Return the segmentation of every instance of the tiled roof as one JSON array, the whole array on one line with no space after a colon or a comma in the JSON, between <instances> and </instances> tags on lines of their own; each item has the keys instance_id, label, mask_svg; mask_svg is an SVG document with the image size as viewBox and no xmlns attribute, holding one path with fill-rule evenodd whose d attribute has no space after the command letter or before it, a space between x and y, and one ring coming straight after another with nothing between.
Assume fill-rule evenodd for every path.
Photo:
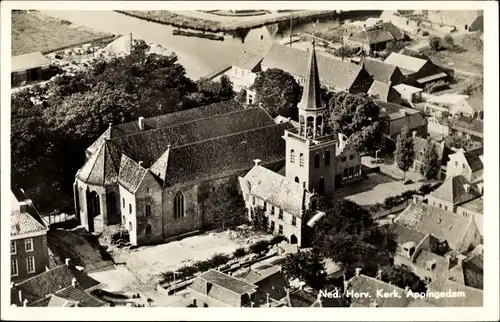
<instances>
[{"instance_id":1,"label":"tiled roof","mask_svg":"<svg viewBox=\"0 0 500 322\"><path fill-rule=\"evenodd\" d=\"M85 291L81 289L70 286L55 293L51 296L40 301L29 304L29 306L38 307L42 306L51 307L59 307L70 306L67 304L74 304L79 307L100 307L107 306L107 303L104 302Z\"/></svg>"},{"instance_id":2,"label":"tiled roof","mask_svg":"<svg viewBox=\"0 0 500 322\"><path fill-rule=\"evenodd\" d=\"M148 170L147 170L131 159L125 155L122 156L119 173L118 176L118 180L119 184L123 186L127 190L132 193L136 191L142 181Z\"/></svg>"},{"instance_id":3,"label":"tiled roof","mask_svg":"<svg viewBox=\"0 0 500 322\"><path fill-rule=\"evenodd\" d=\"M407 242L414 242L416 246L417 245L425 238L426 234L420 233L402 225L400 225L396 223L389 226L390 230L394 232L396 241L400 244L403 244Z\"/></svg>"},{"instance_id":4,"label":"tiled roof","mask_svg":"<svg viewBox=\"0 0 500 322\"><path fill-rule=\"evenodd\" d=\"M385 42L400 40L404 40L404 33L390 22L384 22L382 24L364 28L364 30L356 33L349 37L349 39L362 42L368 44L375 44Z\"/></svg>"},{"instance_id":5,"label":"tiled roof","mask_svg":"<svg viewBox=\"0 0 500 322\"><path fill-rule=\"evenodd\" d=\"M375 80L372 84L370 88L367 93L368 95L381 100L388 102L392 102L397 101L401 99L401 96L393 87L386 83L377 81Z\"/></svg>"},{"instance_id":6,"label":"tiled roof","mask_svg":"<svg viewBox=\"0 0 500 322\"><path fill-rule=\"evenodd\" d=\"M464 274L465 286L469 286L474 288L483 290L484 276L484 268L483 270L484 262L483 255L480 254L464 261L462 265Z\"/></svg>"},{"instance_id":7,"label":"tiled roof","mask_svg":"<svg viewBox=\"0 0 500 322\"><path fill-rule=\"evenodd\" d=\"M362 66L355 64L339 60L319 52L317 54L317 61L320 81L325 84L338 87L345 89L350 89L352 85L362 70ZM266 54L261 64L264 68L277 68L296 76L305 78L309 55L306 51L277 44L274 44Z\"/></svg>"},{"instance_id":8,"label":"tiled roof","mask_svg":"<svg viewBox=\"0 0 500 322\"><path fill-rule=\"evenodd\" d=\"M376 305L379 307L406 307L410 303L411 299L404 294L404 290L396 286L384 282L375 278L369 277L361 274L360 276L352 278L349 282L348 290L352 290L356 293L367 292L372 296L369 298L361 297L359 298L351 297L351 306L362 307L372 307L372 301L376 301ZM400 296L385 298L381 297L377 297L377 291L382 289L384 293L391 293L395 291L396 293L400 294Z\"/></svg>"},{"instance_id":9,"label":"tiled roof","mask_svg":"<svg viewBox=\"0 0 500 322\"><path fill-rule=\"evenodd\" d=\"M422 249L417 255L414 259L414 265L415 265L423 269L427 269L427 263L431 261L435 262L435 266L432 272L438 276L443 276L449 269L450 264L448 262L445 257L436 254L426 250Z\"/></svg>"},{"instance_id":10,"label":"tiled roof","mask_svg":"<svg viewBox=\"0 0 500 322\"><path fill-rule=\"evenodd\" d=\"M233 66L243 69L253 71L255 71L262 60L263 59L262 55L255 54L251 53L247 53L233 63Z\"/></svg>"},{"instance_id":11,"label":"tiled roof","mask_svg":"<svg viewBox=\"0 0 500 322\"><path fill-rule=\"evenodd\" d=\"M427 300L439 307L479 307L483 306L483 291L454 282L449 280L443 279L436 279L428 285L428 290L434 292L464 292L466 296L446 297L438 297L440 298L429 297Z\"/></svg>"},{"instance_id":12,"label":"tiled roof","mask_svg":"<svg viewBox=\"0 0 500 322\"><path fill-rule=\"evenodd\" d=\"M472 171L477 171L483 169L483 160L482 162L483 154L483 147L481 147L468 151L464 153L464 157L465 157Z\"/></svg>"},{"instance_id":13,"label":"tiled roof","mask_svg":"<svg viewBox=\"0 0 500 322\"><path fill-rule=\"evenodd\" d=\"M457 130L463 132L476 136L483 138L483 121L478 119L465 117L461 116L463 117L456 117L451 123L451 127L453 130Z\"/></svg>"},{"instance_id":14,"label":"tiled roof","mask_svg":"<svg viewBox=\"0 0 500 322\"><path fill-rule=\"evenodd\" d=\"M452 203L456 205L469 201L476 198L480 196L480 194L470 184L465 177L459 175L457 176L453 176L447 177L445 181L434 191L430 195L437 199ZM467 184L471 186L469 192L466 191L464 185Z\"/></svg>"},{"instance_id":15,"label":"tiled roof","mask_svg":"<svg viewBox=\"0 0 500 322\"><path fill-rule=\"evenodd\" d=\"M233 134L173 148L169 154L169 158L165 178L165 184L169 186L184 182L199 181L214 176L218 176L248 169L252 166L254 158L262 160L262 164L270 164L283 161L285 157L285 143L281 136L283 135L284 131L293 127L290 123L284 123L282 124L275 124L243 132Z\"/></svg>"},{"instance_id":16,"label":"tiled roof","mask_svg":"<svg viewBox=\"0 0 500 322\"><path fill-rule=\"evenodd\" d=\"M384 61L385 63L394 65L400 68L414 73L419 71L423 67L427 61L426 60L413 57L392 52Z\"/></svg>"},{"instance_id":17,"label":"tiled roof","mask_svg":"<svg viewBox=\"0 0 500 322\"><path fill-rule=\"evenodd\" d=\"M447 93L449 94L438 95L434 96L427 100L427 102L432 103L445 104L452 105L456 104L461 101L461 100L466 99L470 96L452 93Z\"/></svg>"},{"instance_id":18,"label":"tiled roof","mask_svg":"<svg viewBox=\"0 0 500 322\"><path fill-rule=\"evenodd\" d=\"M445 145L435 141L431 140L433 144L438 155L438 161L439 159L442 166L446 166L448 161L449 161L449 155L454 153L454 151L449 148ZM413 140L414 144L414 148L415 156L419 156L421 151L425 151L425 149L427 145L428 140L420 137L415 137Z\"/></svg>"},{"instance_id":19,"label":"tiled roof","mask_svg":"<svg viewBox=\"0 0 500 322\"><path fill-rule=\"evenodd\" d=\"M77 178L86 183L100 185L106 185L115 183L117 178L117 168L114 161L117 157L112 155L110 151L111 147L107 142L109 142L105 140L98 148L96 152L92 154L81 169L77 173Z\"/></svg>"},{"instance_id":20,"label":"tiled roof","mask_svg":"<svg viewBox=\"0 0 500 322\"><path fill-rule=\"evenodd\" d=\"M460 207L470 210L477 213L483 214L484 201L482 197L480 197L467 202L460 205Z\"/></svg>"},{"instance_id":21,"label":"tiled roof","mask_svg":"<svg viewBox=\"0 0 500 322\"><path fill-rule=\"evenodd\" d=\"M11 211L11 236L15 236L30 233L45 231L47 230L47 227L43 225L29 214L30 213L24 212L20 212L19 210Z\"/></svg>"},{"instance_id":22,"label":"tiled roof","mask_svg":"<svg viewBox=\"0 0 500 322\"><path fill-rule=\"evenodd\" d=\"M298 109L321 109L322 107L321 93L320 90L321 86L319 78L316 53L315 47L313 42L309 57L301 99L298 105Z\"/></svg>"},{"instance_id":23,"label":"tiled roof","mask_svg":"<svg viewBox=\"0 0 500 322\"><path fill-rule=\"evenodd\" d=\"M80 271L74 267L69 267L66 265L62 265L58 267L35 276L14 286L12 293L16 295L10 298L17 306L22 305L17 294L19 290L22 292L23 300L27 299L29 303L38 301L50 294L54 294L61 290L72 286L72 279L75 278L77 282L77 287L86 290L100 284L100 283L81 271Z\"/></svg>"},{"instance_id":24,"label":"tiled roof","mask_svg":"<svg viewBox=\"0 0 500 322\"><path fill-rule=\"evenodd\" d=\"M476 111L479 112L483 111L484 105L483 98L480 96L474 96L467 98L467 100L472 108Z\"/></svg>"},{"instance_id":25,"label":"tiled roof","mask_svg":"<svg viewBox=\"0 0 500 322\"><path fill-rule=\"evenodd\" d=\"M287 212L300 217L304 208L304 198L307 193L301 184L284 176L282 176L262 166L255 166L239 181L250 186L249 193Z\"/></svg>"},{"instance_id":26,"label":"tiled roof","mask_svg":"<svg viewBox=\"0 0 500 322\"><path fill-rule=\"evenodd\" d=\"M415 109L409 108L398 104L387 102L380 100L376 99L372 101L381 109L385 110L385 113L392 119L398 119L406 116L401 113L401 109L405 111L407 115L412 115L421 113L421 112Z\"/></svg>"},{"instance_id":27,"label":"tiled roof","mask_svg":"<svg viewBox=\"0 0 500 322\"><path fill-rule=\"evenodd\" d=\"M41 53L40 51L24 54L12 57L11 66L11 72L16 72L50 65L50 60Z\"/></svg>"},{"instance_id":28,"label":"tiled roof","mask_svg":"<svg viewBox=\"0 0 500 322\"><path fill-rule=\"evenodd\" d=\"M281 272L281 270L279 266L275 265L261 265L243 273L243 274L239 276L234 276L240 278L246 282L251 284L255 284L260 282L265 279L277 273Z\"/></svg>"},{"instance_id":29,"label":"tiled roof","mask_svg":"<svg viewBox=\"0 0 500 322\"><path fill-rule=\"evenodd\" d=\"M457 216L456 214L424 204L412 203L399 215L395 218L395 222L398 223L423 234L428 234L440 240L446 240L452 249L457 249L461 247L461 243L473 219L462 216Z\"/></svg>"},{"instance_id":30,"label":"tiled roof","mask_svg":"<svg viewBox=\"0 0 500 322\"><path fill-rule=\"evenodd\" d=\"M440 15L446 17L452 18L462 25L466 25L470 26L477 18L483 16L483 11L481 10L437 10L436 12Z\"/></svg>"},{"instance_id":31,"label":"tiled roof","mask_svg":"<svg viewBox=\"0 0 500 322\"><path fill-rule=\"evenodd\" d=\"M363 65L366 70L373 78L376 81L387 83L390 81L392 77L395 73L399 72L398 67L379 60L368 57L364 57L363 60Z\"/></svg>"}]
</instances>

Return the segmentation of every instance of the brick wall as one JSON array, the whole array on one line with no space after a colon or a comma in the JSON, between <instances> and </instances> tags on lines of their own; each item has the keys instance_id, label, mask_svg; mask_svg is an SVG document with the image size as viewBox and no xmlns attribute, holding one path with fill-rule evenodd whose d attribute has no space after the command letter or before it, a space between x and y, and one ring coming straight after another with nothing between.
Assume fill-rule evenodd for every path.
<instances>
[{"instance_id":1,"label":"brick wall","mask_svg":"<svg viewBox=\"0 0 500 322\"><path fill-rule=\"evenodd\" d=\"M33 251L26 252L25 247L25 239L21 239L13 240L16 244L16 254L11 256L11 260L17 260L18 272L18 276L12 278L12 280L16 282L36 275L44 272L46 268L49 264L49 260L47 244L46 234L42 234L44 235L31 237L33 242ZM35 273L28 273L27 262L27 258L32 255L35 259Z\"/></svg>"}]
</instances>

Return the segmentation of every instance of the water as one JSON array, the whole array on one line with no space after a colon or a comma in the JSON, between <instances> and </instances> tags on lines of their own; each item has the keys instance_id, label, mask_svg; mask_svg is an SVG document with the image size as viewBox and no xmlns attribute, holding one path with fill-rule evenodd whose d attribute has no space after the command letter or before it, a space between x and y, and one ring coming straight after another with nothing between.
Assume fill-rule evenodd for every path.
<instances>
[{"instance_id":1,"label":"water","mask_svg":"<svg viewBox=\"0 0 500 322\"><path fill-rule=\"evenodd\" d=\"M217 41L195 37L175 36L171 33L176 27L149 22L112 11L42 11L42 13L58 18L70 21L74 24L91 28L98 31L126 35L132 33L133 37L156 43L177 54L180 63L184 66L189 77L196 79L205 75L240 56L245 51L258 52L263 53L274 42L289 37L290 22L286 21L245 31L233 32L224 34L224 41ZM313 19L299 23L293 22L293 33L298 33L314 28L318 31L328 28L341 25L343 21L331 18L332 19L322 19L317 22ZM367 14L355 19L363 20L377 15Z\"/></svg>"}]
</instances>

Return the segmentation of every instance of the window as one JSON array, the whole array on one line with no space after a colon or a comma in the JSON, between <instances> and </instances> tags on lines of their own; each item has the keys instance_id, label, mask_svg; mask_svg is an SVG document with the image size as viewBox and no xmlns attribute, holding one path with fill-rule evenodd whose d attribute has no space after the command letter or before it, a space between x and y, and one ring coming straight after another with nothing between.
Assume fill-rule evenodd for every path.
<instances>
[{"instance_id":1,"label":"window","mask_svg":"<svg viewBox=\"0 0 500 322\"><path fill-rule=\"evenodd\" d=\"M279 225L278 233L281 235L283 234L283 226L281 225Z\"/></svg>"},{"instance_id":2,"label":"window","mask_svg":"<svg viewBox=\"0 0 500 322\"><path fill-rule=\"evenodd\" d=\"M255 205L256 204L256 200L254 196L252 196L252 204Z\"/></svg>"},{"instance_id":3,"label":"window","mask_svg":"<svg viewBox=\"0 0 500 322\"><path fill-rule=\"evenodd\" d=\"M146 193L149 194L150 194L150 188L148 188L150 187L146 188Z\"/></svg>"},{"instance_id":4,"label":"window","mask_svg":"<svg viewBox=\"0 0 500 322\"><path fill-rule=\"evenodd\" d=\"M151 225L147 224L149 225L146 225L146 230L145 228L146 235L151 235L151 231L152 231Z\"/></svg>"},{"instance_id":5,"label":"window","mask_svg":"<svg viewBox=\"0 0 500 322\"><path fill-rule=\"evenodd\" d=\"M279 209L279 219L283 219L283 210L281 209Z\"/></svg>"},{"instance_id":6,"label":"window","mask_svg":"<svg viewBox=\"0 0 500 322\"><path fill-rule=\"evenodd\" d=\"M329 166L330 164L330 151L327 151L325 154L325 166Z\"/></svg>"},{"instance_id":7,"label":"window","mask_svg":"<svg viewBox=\"0 0 500 322\"><path fill-rule=\"evenodd\" d=\"M34 250L33 247L33 239L31 238L27 238L29 239L25 239L25 250L26 252L30 252Z\"/></svg>"},{"instance_id":8,"label":"window","mask_svg":"<svg viewBox=\"0 0 500 322\"><path fill-rule=\"evenodd\" d=\"M174 200L174 217L175 219L180 218L185 216L184 209L184 199L183 195L180 191L175 195Z\"/></svg>"},{"instance_id":9,"label":"window","mask_svg":"<svg viewBox=\"0 0 500 322\"><path fill-rule=\"evenodd\" d=\"M263 217L262 220L263 228L266 229L268 228L268 219L267 217Z\"/></svg>"},{"instance_id":10,"label":"window","mask_svg":"<svg viewBox=\"0 0 500 322\"><path fill-rule=\"evenodd\" d=\"M355 174L357 177L360 173L360 167L361 166L357 165L355 167Z\"/></svg>"},{"instance_id":11,"label":"window","mask_svg":"<svg viewBox=\"0 0 500 322\"><path fill-rule=\"evenodd\" d=\"M319 168L320 166L320 156L317 152L314 157L314 168Z\"/></svg>"},{"instance_id":12,"label":"window","mask_svg":"<svg viewBox=\"0 0 500 322\"><path fill-rule=\"evenodd\" d=\"M449 210L447 208L447 205L445 205L444 208L445 210Z\"/></svg>"},{"instance_id":13,"label":"window","mask_svg":"<svg viewBox=\"0 0 500 322\"><path fill-rule=\"evenodd\" d=\"M440 202L439 206L440 210L442 208L442 204Z\"/></svg>"},{"instance_id":14,"label":"window","mask_svg":"<svg viewBox=\"0 0 500 322\"><path fill-rule=\"evenodd\" d=\"M151 205L146 205L146 217L150 217L151 215Z\"/></svg>"},{"instance_id":15,"label":"window","mask_svg":"<svg viewBox=\"0 0 500 322\"><path fill-rule=\"evenodd\" d=\"M291 163L295 163L295 151L292 149L290 152L290 161Z\"/></svg>"},{"instance_id":16,"label":"window","mask_svg":"<svg viewBox=\"0 0 500 322\"><path fill-rule=\"evenodd\" d=\"M295 226L296 226L296 217L294 216L292 216L292 225Z\"/></svg>"},{"instance_id":17,"label":"window","mask_svg":"<svg viewBox=\"0 0 500 322\"><path fill-rule=\"evenodd\" d=\"M299 166L302 167L304 166L304 157L303 153L300 153L299 160Z\"/></svg>"},{"instance_id":18,"label":"window","mask_svg":"<svg viewBox=\"0 0 500 322\"><path fill-rule=\"evenodd\" d=\"M347 160L348 159L344 156L342 157L341 158L341 162L346 162Z\"/></svg>"},{"instance_id":19,"label":"window","mask_svg":"<svg viewBox=\"0 0 500 322\"><path fill-rule=\"evenodd\" d=\"M19 272L18 271L18 263L16 259L11 259L11 276L17 276Z\"/></svg>"},{"instance_id":20,"label":"window","mask_svg":"<svg viewBox=\"0 0 500 322\"><path fill-rule=\"evenodd\" d=\"M465 164L462 164L462 168L465 169Z\"/></svg>"},{"instance_id":21,"label":"window","mask_svg":"<svg viewBox=\"0 0 500 322\"><path fill-rule=\"evenodd\" d=\"M458 167L458 161L455 161L455 166Z\"/></svg>"},{"instance_id":22,"label":"window","mask_svg":"<svg viewBox=\"0 0 500 322\"><path fill-rule=\"evenodd\" d=\"M296 176L295 178L295 182L298 183L300 182L299 178Z\"/></svg>"},{"instance_id":23,"label":"window","mask_svg":"<svg viewBox=\"0 0 500 322\"><path fill-rule=\"evenodd\" d=\"M342 177L344 178L342 179L347 179L348 175L348 170L346 167L343 171Z\"/></svg>"},{"instance_id":24,"label":"window","mask_svg":"<svg viewBox=\"0 0 500 322\"><path fill-rule=\"evenodd\" d=\"M264 202L263 207L263 211L267 211L267 202Z\"/></svg>"},{"instance_id":25,"label":"window","mask_svg":"<svg viewBox=\"0 0 500 322\"><path fill-rule=\"evenodd\" d=\"M129 223L129 231L130 233L133 229L132 223L130 221Z\"/></svg>"},{"instance_id":26,"label":"window","mask_svg":"<svg viewBox=\"0 0 500 322\"><path fill-rule=\"evenodd\" d=\"M36 270L35 265L35 258L34 256L30 256L26 258L27 264L27 269L28 273L35 273Z\"/></svg>"},{"instance_id":27,"label":"window","mask_svg":"<svg viewBox=\"0 0 500 322\"><path fill-rule=\"evenodd\" d=\"M12 254L16 254L17 252L17 246L16 241L11 241L10 252Z\"/></svg>"},{"instance_id":28,"label":"window","mask_svg":"<svg viewBox=\"0 0 500 322\"><path fill-rule=\"evenodd\" d=\"M348 168L348 170L349 178L353 177L354 173L354 167L352 167Z\"/></svg>"},{"instance_id":29,"label":"window","mask_svg":"<svg viewBox=\"0 0 500 322\"><path fill-rule=\"evenodd\" d=\"M270 223L270 231L273 232L274 232L275 228L275 223L276 222L272 221Z\"/></svg>"},{"instance_id":30,"label":"window","mask_svg":"<svg viewBox=\"0 0 500 322\"><path fill-rule=\"evenodd\" d=\"M132 206L129 202L129 214L133 213L132 212Z\"/></svg>"},{"instance_id":31,"label":"window","mask_svg":"<svg viewBox=\"0 0 500 322\"><path fill-rule=\"evenodd\" d=\"M349 158L351 160L355 159L354 158L354 155L350 155Z\"/></svg>"},{"instance_id":32,"label":"window","mask_svg":"<svg viewBox=\"0 0 500 322\"><path fill-rule=\"evenodd\" d=\"M432 281L432 279L428 276L427 275L424 279L426 283L431 283Z\"/></svg>"},{"instance_id":33,"label":"window","mask_svg":"<svg viewBox=\"0 0 500 322\"><path fill-rule=\"evenodd\" d=\"M274 215L275 213L275 208L274 204L271 208L271 215Z\"/></svg>"},{"instance_id":34,"label":"window","mask_svg":"<svg viewBox=\"0 0 500 322\"><path fill-rule=\"evenodd\" d=\"M125 200L126 199L122 198L122 208L125 208Z\"/></svg>"}]
</instances>

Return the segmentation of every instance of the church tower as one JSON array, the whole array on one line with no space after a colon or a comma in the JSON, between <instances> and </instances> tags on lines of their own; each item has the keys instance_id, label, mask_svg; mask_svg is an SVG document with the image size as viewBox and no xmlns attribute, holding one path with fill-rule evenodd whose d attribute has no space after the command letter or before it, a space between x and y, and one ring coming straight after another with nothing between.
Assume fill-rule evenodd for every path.
<instances>
[{"instance_id":1,"label":"church tower","mask_svg":"<svg viewBox=\"0 0 500 322\"><path fill-rule=\"evenodd\" d=\"M334 189L336 154L336 137L332 134L325 135L324 128L326 107L322 103L321 99L320 84L317 63L314 40L313 40L308 63L302 97L298 105L299 123L299 129L287 130L283 137L286 141L286 177L294 180L300 183L311 192L315 192L321 195L329 197L333 195Z\"/></svg>"}]
</instances>

